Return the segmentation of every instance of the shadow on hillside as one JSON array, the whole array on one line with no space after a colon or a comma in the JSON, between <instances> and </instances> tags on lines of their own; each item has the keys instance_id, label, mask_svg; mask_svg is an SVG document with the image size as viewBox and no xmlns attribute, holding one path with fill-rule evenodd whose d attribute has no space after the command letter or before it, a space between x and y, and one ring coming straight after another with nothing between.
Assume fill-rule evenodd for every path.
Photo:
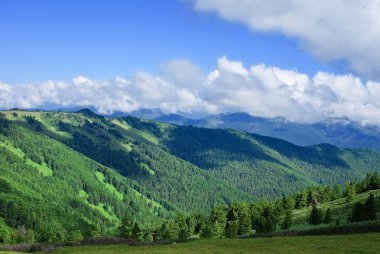
<instances>
[{"instance_id":1,"label":"shadow on hillside","mask_svg":"<svg viewBox=\"0 0 380 254\"><path fill-rule=\"evenodd\" d=\"M323 144L305 147L298 146L286 141L280 139L263 136L255 134L250 134L252 137L264 145L276 151L290 159L302 161L315 165L319 165L327 168L338 167L348 169L352 168L347 162L342 159L342 154L343 156L346 151L335 146L328 144Z\"/></svg>"},{"instance_id":2,"label":"shadow on hillside","mask_svg":"<svg viewBox=\"0 0 380 254\"><path fill-rule=\"evenodd\" d=\"M261 160L273 163L279 164L289 169L288 165L287 165L265 153L265 152L261 146L255 144L247 138L241 137L237 134L228 130L200 128L178 126L172 130L171 130L169 139L164 140L163 143L173 154L198 166L204 169L211 169L220 168L226 165L226 163L233 161Z\"/></svg>"}]
</instances>

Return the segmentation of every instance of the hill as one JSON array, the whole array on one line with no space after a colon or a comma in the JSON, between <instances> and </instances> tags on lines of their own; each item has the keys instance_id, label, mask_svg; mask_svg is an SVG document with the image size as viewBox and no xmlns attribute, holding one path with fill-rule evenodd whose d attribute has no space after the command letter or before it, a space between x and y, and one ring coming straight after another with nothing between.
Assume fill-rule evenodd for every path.
<instances>
[{"instance_id":1,"label":"hill","mask_svg":"<svg viewBox=\"0 0 380 254\"><path fill-rule=\"evenodd\" d=\"M210 209L213 205L240 200L253 199L250 195L230 187L223 182L209 175L201 169L172 155L157 145L158 139L149 132L131 127L128 123L114 119L110 119L99 116L88 110L83 110L78 113L48 112L5 112L5 119L10 120L11 126L15 125L41 135L54 139L101 164L111 168L124 176L137 182L159 199L167 201L175 207L186 212L205 211Z\"/></svg>"},{"instance_id":2,"label":"hill","mask_svg":"<svg viewBox=\"0 0 380 254\"><path fill-rule=\"evenodd\" d=\"M133 213L137 221L142 224L156 224L160 218L181 211L161 200L137 183L118 174L113 170L98 163L69 148L63 144L45 136L34 132L0 119L0 215L8 226L15 228L23 226L46 234L37 236L42 240L58 240L63 231L79 229L88 235L95 231L101 232L107 230L115 231L120 224L120 218L127 212Z\"/></svg>"},{"instance_id":3,"label":"hill","mask_svg":"<svg viewBox=\"0 0 380 254\"><path fill-rule=\"evenodd\" d=\"M380 153L371 150L361 149L352 150L342 149L326 144L308 147L301 147L282 140L226 129L209 129L173 125L130 117L119 117L111 118L98 115L86 108L77 112L1 111L0 148L1 191L0 198L2 210L0 215L8 225L14 228L23 225L35 229L48 225L49 236L79 228L87 235L95 231L116 230L124 214L132 213L138 223L146 227L155 225L165 218L180 213L209 212L213 206L243 201L251 202L263 198L273 198L299 191L307 187L322 184L334 184L364 178L367 172L379 171Z\"/></svg>"},{"instance_id":4,"label":"hill","mask_svg":"<svg viewBox=\"0 0 380 254\"><path fill-rule=\"evenodd\" d=\"M305 147L298 146L283 140L229 129L215 129L197 128L190 126L165 125L152 121L126 117L122 118L135 128L155 133L159 141L159 145L178 157L183 159L207 171L208 174L217 178L240 190L259 198L271 198L294 192L311 185L344 183L349 180L363 179L366 173L378 171L380 161L379 152L367 149L343 149L327 144Z\"/></svg>"}]
</instances>

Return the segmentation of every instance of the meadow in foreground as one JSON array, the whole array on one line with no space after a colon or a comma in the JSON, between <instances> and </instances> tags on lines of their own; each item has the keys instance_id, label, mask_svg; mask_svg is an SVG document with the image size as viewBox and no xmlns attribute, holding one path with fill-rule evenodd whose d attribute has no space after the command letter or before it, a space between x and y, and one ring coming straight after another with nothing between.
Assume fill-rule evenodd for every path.
<instances>
[{"instance_id":1,"label":"meadow in foreground","mask_svg":"<svg viewBox=\"0 0 380 254\"><path fill-rule=\"evenodd\" d=\"M288 237L259 238L249 239L231 239L209 240L198 240L186 243L172 244L168 245L154 246L137 247L122 245L96 246L76 247L67 247L59 250L55 253L69 254L74 253L88 253L95 254L100 253L105 254L109 253L116 254L120 253L151 254L168 254L195 253L197 254L222 253L300 253L304 254L311 253L380 253L380 233L372 233L368 234L339 235L329 236L310 236Z\"/></svg>"}]
</instances>

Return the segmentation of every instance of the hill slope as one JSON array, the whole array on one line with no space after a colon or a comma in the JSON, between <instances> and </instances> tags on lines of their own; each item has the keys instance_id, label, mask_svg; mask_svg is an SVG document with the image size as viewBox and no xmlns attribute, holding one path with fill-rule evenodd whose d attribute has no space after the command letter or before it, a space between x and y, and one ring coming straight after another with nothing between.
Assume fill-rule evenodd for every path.
<instances>
[{"instance_id":1,"label":"hill slope","mask_svg":"<svg viewBox=\"0 0 380 254\"><path fill-rule=\"evenodd\" d=\"M367 172L379 171L380 153L370 150L357 149L353 150L342 149L326 144L308 147L301 147L282 140L231 130L197 128L164 124L159 122L129 117L108 118L97 115L90 110L84 109L77 113L37 112L4 112L6 118L16 124L58 140L79 152L137 182L162 199L185 211L206 211L216 204L229 203L241 200L251 201L260 198L276 197L303 189L307 186L318 184L334 184L363 178Z\"/></svg>"},{"instance_id":2,"label":"hill slope","mask_svg":"<svg viewBox=\"0 0 380 254\"><path fill-rule=\"evenodd\" d=\"M183 211L193 212L208 211L213 205L234 202L240 200L255 200L252 196L236 189L208 174L198 167L171 154L158 145L158 139L151 132L134 128L122 120L113 120L99 116L88 110L84 110L78 113L29 112L4 112L5 118L18 125L57 140L67 145L86 156L106 166L114 169L123 175L134 180L162 200L166 200Z\"/></svg>"},{"instance_id":3,"label":"hill slope","mask_svg":"<svg viewBox=\"0 0 380 254\"><path fill-rule=\"evenodd\" d=\"M164 216L168 216L172 213L177 213L179 210L160 199L155 200L155 196L137 183L118 174L114 171L78 153L59 142L21 127L0 119L0 215L8 225L14 228L21 226L46 232L46 236L42 235L40 240L49 240L52 235L59 237L59 231L81 229L84 233L89 234L93 231L101 231L107 229L116 229L120 224L120 218L128 211L134 214L135 218L139 223L147 225L156 223Z\"/></svg>"},{"instance_id":4,"label":"hill slope","mask_svg":"<svg viewBox=\"0 0 380 254\"><path fill-rule=\"evenodd\" d=\"M129 211L135 215L137 221L145 225L157 223L161 218L182 212L205 212L217 205L275 197L301 190L310 185L343 183L348 180L363 178L368 171L379 171L380 153L370 150L347 150L328 145L301 147L282 140L230 130L198 128L172 125L130 117L106 118L85 109L77 113L53 112L3 111L0 118L0 196L1 206L0 216L12 227L23 225L33 228L51 225L56 225L46 230L72 230L79 227L89 234L93 230L116 229L123 214Z\"/></svg>"},{"instance_id":5,"label":"hill slope","mask_svg":"<svg viewBox=\"0 0 380 254\"><path fill-rule=\"evenodd\" d=\"M165 125L152 121L133 118L125 118L132 126L155 133L159 138L160 145L178 157L190 162L207 171L208 174L222 180L235 187L256 197L276 197L302 189L309 185L342 183L351 180L363 178L367 172L379 171L380 159L380 153L372 150L364 149L348 150L325 144L308 147L301 147L282 140L233 130L196 128L183 126Z\"/></svg>"},{"instance_id":6,"label":"hill slope","mask_svg":"<svg viewBox=\"0 0 380 254\"><path fill-rule=\"evenodd\" d=\"M324 143L328 143L345 148L372 148L380 150L380 128L376 126L363 126L357 123L351 122L346 119L330 119L319 123L309 124L290 122L280 118L271 119L252 116L246 113L239 112L237 113L230 113L210 116L200 119L191 119L178 115L161 115L152 119L168 123L183 125L191 125L199 127L212 128L228 128L245 131L249 133L254 133L262 135L274 137L286 140L295 144L304 146ZM156 115L145 115L148 117L153 117Z\"/></svg>"}]
</instances>

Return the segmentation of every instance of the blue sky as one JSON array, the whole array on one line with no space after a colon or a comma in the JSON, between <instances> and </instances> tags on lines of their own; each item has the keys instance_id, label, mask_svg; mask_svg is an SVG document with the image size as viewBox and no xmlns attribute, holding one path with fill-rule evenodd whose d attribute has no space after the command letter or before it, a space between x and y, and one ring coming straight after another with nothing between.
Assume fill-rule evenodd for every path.
<instances>
[{"instance_id":1,"label":"blue sky","mask_svg":"<svg viewBox=\"0 0 380 254\"><path fill-rule=\"evenodd\" d=\"M332 118L347 118L358 123L380 125L380 29L380 0L349 1L345 0L320 0L316 1L292 0L67 0L0 0L0 109L17 107L24 108L91 106L101 113L128 112L145 108L158 108L169 113L184 113L195 116L235 111L243 111L252 115L270 118L281 117L294 122L316 122Z\"/></svg>"},{"instance_id":2,"label":"blue sky","mask_svg":"<svg viewBox=\"0 0 380 254\"><path fill-rule=\"evenodd\" d=\"M299 49L297 41L280 34L254 32L244 25L226 21L212 13L196 12L192 1L164 0L159 1L145 0L58 0L54 1L44 0L0 0L0 81L14 83L39 82L50 80L68 80L80 74L95 79L104 79L116 76L128 76L139 70L154 72L158 71L158 66L163 62L174 59L188 59L206 71L214 69L218 58L225 55L232 59L237 59L247 65L262 63L312 74L321 70L336 72L343 71L337 66L320 64L318 60L313 59L310 55Z\"/></svg>"}]
</instances>

